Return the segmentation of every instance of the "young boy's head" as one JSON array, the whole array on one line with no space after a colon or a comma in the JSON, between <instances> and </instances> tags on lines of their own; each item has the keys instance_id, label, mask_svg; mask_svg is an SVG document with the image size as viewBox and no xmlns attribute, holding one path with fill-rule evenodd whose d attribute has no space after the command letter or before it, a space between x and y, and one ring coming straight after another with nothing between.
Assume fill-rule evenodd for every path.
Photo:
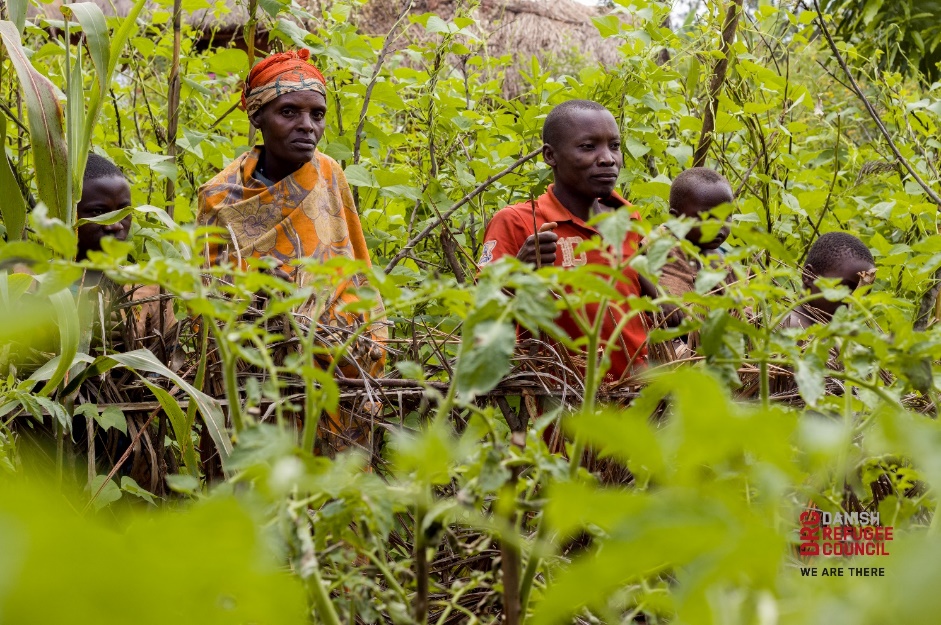
<instances>
[{"instance_id":1,"label":"young boy's head","mask_svg":"<svg viewBox=\"0 0 941 625\"><path fill-rule=\"evenodd\" d=\"M131 193L129 184L122 171L113 163L104 157L91 153L88 158L83 180L82 196L77 206L77 215L79 219L93 218L131 206ZM131 215L110 225L87 223L78 227L78 247L77 260L83 260L89 251L101 250L101 240L108 235L122 241L127 238L131 223Z\"/></svg>"},{"instance_id":2,"label":"young boy's head","mask_svg":"<svg viewBox=\"0 0 941 625\"><path fill-rule=\"evenodd\" d=\"M820 290L814 283L817 278L827 278L839 280L842 285L854 291L862 284L871 283L874 278L875 268L874 260L870 251L862 241L852 235L842 232L831 232L822 235L815 241L808 253L802 276L804 286L810 290L812 294L819 294ZM813 307L831 316L844 304L840 302L833 302L820 297L811 302Z\"/></svg>"},{"instance_id":3,"label":"young boy's head","mask_svg":"<svg viewBox=\"0 0 941 625\"><path fill-rule=\"evenodd\" d=\"M587 100L570 100L556 106L548 114L543 127L543 157L553 170L556 189L579 198L604 199L610 197L615 187L619 172L623 164L620 129L613 115L601 104Z\"/></svg>"},{"instance_id":4,"label":"young boy's head","mask_svg":"<svg viewBox=\"0 0 941 625\"><path fill-rule=\"evenodd\" d=\"M712 169L701 167L695 167L681 172L674 181L670 190L670 214L680 217L687 217L698 222L706 218L709 212L722 204L732 202L734 198L731 186L725 177ZM700 226L695 226L686 234L686 239L703 251L714 250L720 247L729 236L729 227L724 224L711 240L705 241Z\"/></svg>"}]
</instances>

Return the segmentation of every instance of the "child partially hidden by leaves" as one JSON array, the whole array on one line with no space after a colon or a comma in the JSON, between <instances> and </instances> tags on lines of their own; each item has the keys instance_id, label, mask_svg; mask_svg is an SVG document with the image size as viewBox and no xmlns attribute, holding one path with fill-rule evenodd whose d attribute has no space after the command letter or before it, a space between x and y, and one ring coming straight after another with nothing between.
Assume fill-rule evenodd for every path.
<instances>
[{"instance_id":1,"label":"child partially hidden by leaves","mask_svg":"<svg viewBox=\"0 0 941 625\"><path fill-rule=\"evenodd\" d=\"M805 289L809 290L812 299L797 306L782 323L783 327L807 328L817 323L827 323L839 308L846 304L842 301L832 301L824 297L820 287L817 283L817 279L829 279L839 281L839 285L848 288L851 292L862 286L872 284L875 278L876 270L872 254L863 242L854 236L844 232L830 232L820 236L809 250L806 262L802 270L802 282Z\"/></svg>"},{"instance_id":2,"label":"child partially hidden by leaves","mask_svg":"<svg viewBox=\"0 0 941 625\"><path fill-rule=\"evenodd\" d=\"M673 182L670 192L670 215L692 223L684 238L693 246L700 256L714 259L709 268L716 269L715 265L721 264L721 246L729 236L729 226L724 223L708 222L715 209L734 200L732 188L726 178L710 168L695 167L680 173ZM696 282L704 266L700 259L684 250L682 244L678 243L673 246L661 271L659 285L669 296L680 297L696 289ZM690 355L690 338L695 342L695 337L683 337L672 341L669 348L664 345L654 351L665 352L658 355L657 360L670 361L686 358ZM668 233L664 225L661 233Z\"/></svg>"},{"instance_id":3,"label":"child partially hidden by leaves","mask_svg":"<svg viewBox=\"0 0 941 625\"><path fill-rule=\"evenodd\" d=\"M683 171L675 178L670 191L670 214L675 217L686 218L694 223L684 239L694 245L702 256L718 252L730 233L728 225L714 225L704 227L702 223L719 206L733 202L734 198L730 184L725 177L709 168L697 167ZM663 267L659 284L668 294L681 298L685 293L695 290L695 283L702 265L698 259L689 256L678 244L670 251L667 264Z\"/></svg>"},{"instance_id":4,"label":"child partially hidden by leaves","mask_svg":"<svg viewBox=\"0 0 941 625\"><path fill-rule=\"evenodd\" d=\"M159 288L155 285L142 286L135 289L121 288L102 278L100 272L89 270L80 285L84 287L97 287L109 292L104 301L111 306L120 301L132 300L141 301L141 305L129 309L133 317L130 336L119 331L124 322L114 309L109 316L114 324L108 334L110 347L120 341L126 351L142 346L155 347L153 339L161 330L160 313L164 315L162 328L165 332L177 325L170 302L160 300ZM90 152L83 178L82 196L77 205L78 220L100 219L110 214L119 212L132 206L131 190L129 182L120 168L107 158ZM76 261L88 260L88 253L103 251L102 242L110 236L119 241L125 241L129 235L132 218L130 214L110 223L81 222L77 230L78 240ZM165 359L169 354L157 353Z\"/></svg>"},{"instance_id":5,"label":"child partially hidden by leaves","mask_svg":"<svg viewBox=\"0 0 941 625\"><path fill-rule=\"evenodd\" d=\"M109 213L120 211L131 206L131 190L128 182L122 171L112 161L91 152L88 158L83 180L82 196L77 205L77 215L79 219L98 219ZM78 227L78 252L75 260L85 260L89 251L101 251L102 240L110 236L119 241L127 240L131 224L131 217L129 213L121 219L110 224L96 223L84 223Z\"/></svg>"}]
</instances>

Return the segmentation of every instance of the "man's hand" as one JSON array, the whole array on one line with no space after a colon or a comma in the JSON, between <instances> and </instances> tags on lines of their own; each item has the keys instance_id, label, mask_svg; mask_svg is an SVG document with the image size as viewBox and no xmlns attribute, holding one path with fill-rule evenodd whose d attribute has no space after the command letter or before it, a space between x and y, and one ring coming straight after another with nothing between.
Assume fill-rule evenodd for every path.
<instances>
[{"instance_id":1,"label":"man's hand","mask_svg":"<svg viewBox=\"0 0 941 625\"><path fill-rule=\"evenodd\" d=\"M559 225L555 222L549 222L542 225L539 229L538 234L531 235L526 239L516 257L521 261L536 265L538 257L538 266L551 266L555 264L558 235L552 231Z\"/></svg>"}]
</instances>

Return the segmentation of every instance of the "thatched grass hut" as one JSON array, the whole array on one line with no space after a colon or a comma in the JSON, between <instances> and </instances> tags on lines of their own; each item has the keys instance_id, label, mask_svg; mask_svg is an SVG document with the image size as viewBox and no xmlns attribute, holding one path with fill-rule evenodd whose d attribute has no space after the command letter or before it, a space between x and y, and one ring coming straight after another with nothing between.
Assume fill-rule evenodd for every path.
<instances>
[{"instance_id":1,"label":"thatched grass hut","mask_svg":"<svg viewBox=\"0 0 941 625\"><path fill-rule=\"evenodd\" d=\"M520 68L527 68L533 55L542 62L563 65L575 63L600 63L611 66L619 61L618 42L601 36L592 19L603 14L602 9L581 4L573 0L481 0L476 8L463 14L477 21L476 35L485 43L486 53L492 57L510 56L513 60L506 68L505 93L515 96L521 89L519 72ZM371 0L356 18L362 32L375 35L383 35L391 29L408 0ZM453 19L467 2L460 0L413 0L410 12L414 15L433 13L446 20ZM416 24L408 29L407 39L421 39L422 31Z\"/></svg>"}]
</instances>

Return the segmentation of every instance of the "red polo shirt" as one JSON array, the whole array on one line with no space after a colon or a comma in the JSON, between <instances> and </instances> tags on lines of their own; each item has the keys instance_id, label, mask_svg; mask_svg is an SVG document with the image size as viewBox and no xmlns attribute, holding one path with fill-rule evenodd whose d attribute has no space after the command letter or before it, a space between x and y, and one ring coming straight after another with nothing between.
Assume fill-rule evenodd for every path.
<instances>
[{"instance_id":1,"label":"red polo shirt","mask_svg":"<svg viewBox=\"0 0 941 625\"><path fill-rule=\"evenodd\" d=\"M558 201L553 192L554 185L550 185L546 193L536 200L535 229L550 221L559 224L554 231L558 236L555 266L570 267L592 264L610 266L610 262L599 249L578 253L574 252L582 241L601 236L599 232L571 213ZM483 252L479 264L483 266L506 255L516 256L527 238L533 234L533 211L530 201L506 207L497 212L489 223L484 236ZM610 375L619 380L634 365L645 362L646 353L646 329L640 315L635 315L625 325L610 357L611 361ZM629 308L629 300L642 294L637 273L628 266L623 269L625 280L616 282L615 287L624 296L625 302L611 302L602 324L602 340L607 341L623 316L618 307ZM563 311L555 322L573 339L582 335L569 311ZM622 244L622 258L629 258L635 254L642 238L639 234L628 232ZM594 320L597 314L598 304L589 304L586 308L589 320ZM608 202L628 206L628 202L615 193ZM631 218L639 219L639 213L634 213Z\"/></svg>"}]
</instances>

